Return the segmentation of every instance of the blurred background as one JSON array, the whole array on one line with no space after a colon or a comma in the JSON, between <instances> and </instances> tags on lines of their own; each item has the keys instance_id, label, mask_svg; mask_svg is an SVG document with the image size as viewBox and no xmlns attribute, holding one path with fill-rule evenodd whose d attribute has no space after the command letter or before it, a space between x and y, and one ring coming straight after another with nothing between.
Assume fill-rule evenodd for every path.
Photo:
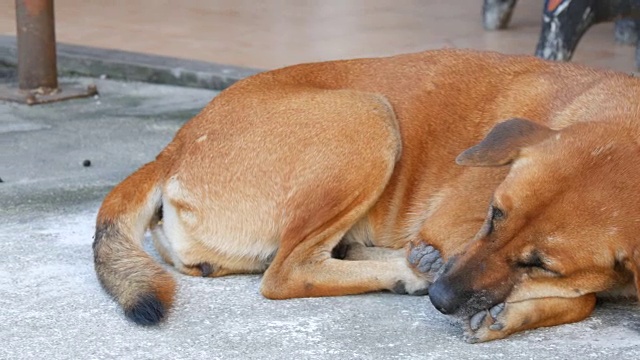
<instances>
[{"instance_id":1,"label":"blurred background","mask_svg":"<svg viewBox=\"0 0 640 360\"><path fill-rule=\"evenodd\" d=\"M355 57L378 56L446 47L486 49L510 53L533 54L539 37L544 0L522 0L518 2L508 28L500 31L484 31L482 23L482 0L274 0L264 1L242 0L110 0L59 0L54 3L57 42L137 52L267 69L303 62ZM617 44L614 40L614 22L593 25L581 40L572 61L625 71L635 71L635 47ZM0 35L16 35L14 0L0 0Z\"/></svg>"}]
</instances>

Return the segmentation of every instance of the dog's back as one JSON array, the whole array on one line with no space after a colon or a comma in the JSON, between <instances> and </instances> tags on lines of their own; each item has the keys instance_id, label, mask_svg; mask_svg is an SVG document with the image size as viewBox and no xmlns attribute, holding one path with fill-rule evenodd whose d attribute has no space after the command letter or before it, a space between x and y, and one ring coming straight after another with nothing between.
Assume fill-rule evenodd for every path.
<instances>
[{"instance_id":1,"label":"dog's back","mask_svg":"<svg viewBox=\"0 0 640 360\"><path fill-rule=\"evenodd\" d=\"M313 87L325 89L350 89L381 94L389 101L398 119L403 149L402 156L385 192L370 213L377 217L373 222L377 246L402 247L408 240L416 237L435 202L444 197L443 187L463 175L467 183L483 184L472 192L459 194L468 198L469 214L481 214L495 186L503 179L507 169L476 170L455 166L455 159L462 151L479 142L495 124L510 118L526 118L558 129L578 121L602 120L604 115L615 118L628 111L624 104L634 104L640 93L640 83L633 76L610 71L594 69L576 64L551 62L527 56L512 56L491 52L445 49L385 58L361 59L298 65L258 75L257 86L252 79L234 89L237 95L227 94L234 98L244 92L243 86L266 88L295 87ZM467 228L453 228L452 244L458 241L463 246L474 224ZM453 253L458 247L451 247Z\"/></svg>"}]
</instances>

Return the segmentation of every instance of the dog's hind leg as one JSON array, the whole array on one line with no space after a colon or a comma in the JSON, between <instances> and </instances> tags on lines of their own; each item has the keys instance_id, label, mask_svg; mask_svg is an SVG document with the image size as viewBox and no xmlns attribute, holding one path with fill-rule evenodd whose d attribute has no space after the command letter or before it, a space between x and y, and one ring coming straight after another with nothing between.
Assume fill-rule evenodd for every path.
<instances>
[{"instance_id":1,"label":"dog's hind leg","mask_svg":"<svg viewBox=\"0 0 640 360\"><path fill-rule=\"evenodd\" d=\"M269 255L275 252L275 245L270 252L267 248L265 256L242 256L241 250L233 254L225 253L201 240L207 236L198 236L202 226L208 223L195 218L195 212L187 211L185 206L175 206L175 204L184 204L187 199L175 199L167 195L163 207L164 219L152 221L150 228L155 248L164 261L183 274L200 277L216 277L233 274L261 273L265 270L269 261Z\"/></svg>"},{"instance_id":2,"label":"dog's hind leg","mask_svg":"<svg viewBox=\"0 0 640 360\"><path fill-rule=\"evenodd\" d=\"M349 115L349 121L344 121L340 118L326 118L323 123L331 127L332 138L322 141L333 144L323 149L326 154L315 155L317 160L299 171L295 188L299 190L291 195L284 207L284 213L289 214L282 231L280 247L273 261L267 270L262 281L261 292L268 298L277 299L355 294L383 290L388 290L400 293L424 294L429 283L411 270L403 256L378 256L370 260L351 261L332 258L332 251L349 231L360 221L365 218L384 190L393 172L400 150L400 141L393 115L375 95L357 95L358 102L346 104L343 113ZM330 104L332 110L347 99L344 93ZM367 135L351 136L365 130Z\"/></svg>"},{"instance_id":3,"label":"dog's hind leg","mask_svg":"<svg viewBox=\"0 0 640 360\"><path fill-rule=\"evenodd\" d=\"M404 258L400 257L393 259L353 261L336 259L331 257L332 250L355 223L366 214L379 195L381 189L366 188L353 198L333 203L324 193L310 200L308 196L301 197L306 201L306 208L298 209L308 213L298 215L304 223L294 223L284 232L280 248L273 262L264 274L261 290L266 297L274 299L282 299L300 297L335 296L361 293L382 290L389 290L402 293L424 292L428 284L409 268ZM345 194L344 189L325 189L326 193ZM383 188L385 184L381 182L378 187Z\"/></svg>"},{"instance_id":4,"label":"dog's hind leg","mask_svg":"<svg viewBox=\"0 0 640 360\"><path fill-rule=\"evenodd\" d=\"M282 248L264 276L261 291L267 298L282 299L300 297L335 296L362 293L383 290L388 290L402 294L425 295L430 282L414 273L407 264L403 250L381 249L368 248L355 254L362 259L371 257L373 260L336 259L331 257L331 250L349 228L351 224L347 219L357 216L357 210L336 220L334 224L304 240L289 252Z\"/></svg>"}]
</instances>

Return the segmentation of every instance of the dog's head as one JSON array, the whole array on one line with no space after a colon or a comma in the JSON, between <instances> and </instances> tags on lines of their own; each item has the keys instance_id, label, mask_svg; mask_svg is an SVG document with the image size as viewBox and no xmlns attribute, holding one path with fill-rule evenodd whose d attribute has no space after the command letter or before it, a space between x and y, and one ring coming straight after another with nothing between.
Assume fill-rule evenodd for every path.
<instances>
[{"instance_id":1,"label":"dog's head","mask_svg":"<svg viewBox=\"0 0 640 360\"><path fill-rule=\"evenodd\" d=\"M634 281L640 292L640 148L637 137L638 129L617 122L579 123L558 131L524 119L513 119L496 125L482 142L459 155L456 163L466 166L512 166L507 176L496 189L483 226L464 251L448 261L443 274L430 288L430 296L434 305L443 313L467 316L502 302L551 297L573 297L608 290Z\"/></svg>"}]
</instances>

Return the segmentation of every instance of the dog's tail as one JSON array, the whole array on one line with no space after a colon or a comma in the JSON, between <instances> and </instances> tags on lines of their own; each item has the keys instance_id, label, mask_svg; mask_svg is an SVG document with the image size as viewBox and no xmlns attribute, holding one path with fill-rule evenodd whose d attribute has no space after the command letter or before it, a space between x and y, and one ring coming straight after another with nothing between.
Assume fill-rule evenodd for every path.
<instances>
[{"instance_id":1,"label":"dog's tail","mask_svg":"<svg viewBox=\"0 0 640 360\"><path fill-rule=\"evenodd\" d=\"M163 174L161 163L157 160L145 165L127 178L110 192L105 199L98 214L93 247L96 273L104 289L122 306L127 317L137 323L143 325L153 325L163 319L172 304L176 286L175 281L170 274L151 258L141 247L145 232L153 218L161 212L161 182Z\"/></svg>"}]
</instances>

